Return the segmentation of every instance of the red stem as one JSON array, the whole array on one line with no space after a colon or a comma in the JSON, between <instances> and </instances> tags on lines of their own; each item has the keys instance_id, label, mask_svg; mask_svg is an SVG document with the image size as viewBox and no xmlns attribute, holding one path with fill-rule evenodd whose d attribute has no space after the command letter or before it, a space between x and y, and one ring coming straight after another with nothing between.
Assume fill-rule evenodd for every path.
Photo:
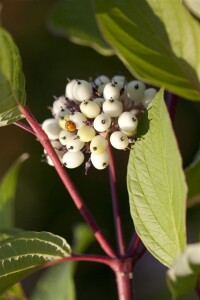
<instances>
[{"instance_id":1,"label":"red stem","mask_svg":"<svg viewBox=\"0 0 200 300\"><path fill-rule=\"evenodd\" d=\"M108 242L105 237L100 230L95 220L88 209L73 183L61 164L59 159L52 146L46 134L42 129L33 116L26 105L25 107L20 106L18 107L35 133L39 141L43 147L47 152L53 163L56 170L64 185L68 191L76 206L81 214L92 230L97 240L104 251L108 255L112 257L116 257L115 253Z\"/></svg>"},{"instance_id":2,"label":"red stem","mask_svg":"<svg viewBox=\"0 0 200 300\"><path fill-rule=\"evenodd\" d=\"M108 150L110 159L109 164L109 177L111 189L112 199L113 214L114 218L116 235L117 239L119 254L122 256L126 255L125 254L125 245L124 238L122 230L121 214L120 211L118 195L117 188L116 172L115 167L114 161L112 153L110 143L108 146Z\"/></svg>"},{"instance_id":3,"label":"red stem","mask_svg":"<svg viewBox=\"0 0 200 300\"><path fill-rule=\"evenodd\" d=\"M121 300L133 300L133 290L132 286L133 276L133 263L132 259L121 262L119 262L117 266L118 266L117 270L115 272L117 284L118 292L118 299Z\"/></svg>"},{"instance_id":4,"label":"red stem","mask_svg":"<svg viewBox=\"0 0 200 300\"><path fill-rule=\"evenodd\" d=\"M19 127L32 134L35 135L35 133L30 126L27 125L20 121L18 121L14 122L15 125Z\"/></svg>"},{"instance_id":5,"label":"red stem","mask_svg":"<svg viewBox=\"0 0 200 300\"><path fill-rule=\"evenodd\" d=\"M128 247L127 254L130 255L135 255L140 245L141 241L138 235L136 234L138 233L134 233L130 242L130 243Z\"/></svg>"}]
</instances>

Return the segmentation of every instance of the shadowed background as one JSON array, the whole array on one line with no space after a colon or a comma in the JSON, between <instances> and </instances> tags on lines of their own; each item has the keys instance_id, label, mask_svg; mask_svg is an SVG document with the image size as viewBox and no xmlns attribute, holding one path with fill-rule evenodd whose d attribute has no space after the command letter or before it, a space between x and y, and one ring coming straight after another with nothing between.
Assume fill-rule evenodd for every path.
<instances>
[{"instance_id":1,"label":"shadowed background","mask_svg":"<svg viewBox=\"0 0 200 300\"><path fill-rule=\"evenodd\" d=\"M75 45L63 38L57 37L48 31L46 23L51 7L57 1L49 0L7 0L1 1L3 5L1 20L2 24L12 35L21 54L26 81L27 103L38 121L42 122L45 118L51 117L47 107L52 105L53 95L59 96L65 93L66 78L74 78L87 79L98 75L105 74L111 77L116 74L123 74L131 81L132 76L115 56L107 57L102 56L90 48ZM0 179L15 159L24 152L28 152L30 156L29 160L24 164L19 181L16 198L16 226L28 230L49 231L62 236L70 243L72 239L72 229L74 225L82 221L82 219L64 188L53 168L40 161L43 152L41 147L34 137L13 125L9 125L0 129L1 146L0 151ZM99 171L92 168L87 176L84 175L84 166L69 172L89 207L109 240L115 245L110 194L107 170ZM116 299L114 274L104 266L93 263L80 263L76 276L77 294L77 299ZM198 147L200 138L200 105L189 101L178 101L175 128L185 167L191 161ZM171 299L165 284L165 268L149 254L145 254L144 258L136 267L134 282L135 299L139 300L154 299ZM123 216L123 226L127 242L131 235L133 228L132 222L130 217L126 187L126 167L129 153L119 151L114 153L116 157L118 182L120 197L120 204ZM199 207L188 211L188 224L189 242L198 241L200 228L199 219ZM39 275L35 274L24 281L25 292L29 295L34 287ZM94 242L87 252L102 252ZM180 298L183 299L195 299L194 294Z\"/></svg>"}]
</instances>

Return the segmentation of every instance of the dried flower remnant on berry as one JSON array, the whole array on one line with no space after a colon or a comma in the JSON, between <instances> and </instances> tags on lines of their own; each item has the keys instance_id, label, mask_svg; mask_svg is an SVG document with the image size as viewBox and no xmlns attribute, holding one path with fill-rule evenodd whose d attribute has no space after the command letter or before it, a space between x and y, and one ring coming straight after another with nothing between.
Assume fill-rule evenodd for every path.
<instances>
[{"instance_id":1,"label":"dried flower remnant on berry","mask_svg":"<svg viewBox=\"0 0 200 300\"><path fill-rule=\"evenodd\" d=\"M138 124L138 114L143 113L155 96L157 92L155 88L146 88L145 84L139 81L135 80L128 82L124 76L120 75L114 75L111 80L105 75L101 75L94 79L94 81L89 81L78 79L69 80L65 89L65 95L54 99L51 109L53 117L46 120L42 123L42 128L47 134L63 166L71 169L76 168L82 164L87 156L86 163L86 170L91 163L96 169L103 170L109 165L108 142L114 148L118 150L124 150L129 149L129 145L135 143ZM45 153L47 163L53 167L53 163Z\"/></svg>"}]
</instances>

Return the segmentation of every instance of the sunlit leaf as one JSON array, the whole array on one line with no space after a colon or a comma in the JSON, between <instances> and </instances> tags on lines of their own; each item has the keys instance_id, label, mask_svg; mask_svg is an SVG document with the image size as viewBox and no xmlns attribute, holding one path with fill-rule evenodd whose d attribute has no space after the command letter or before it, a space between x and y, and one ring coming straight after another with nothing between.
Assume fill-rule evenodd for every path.
<instances>
[{"instance_id":1,"label":"sunlit leaf","mask_svg":"<svg viewBox=\"0 0 200 300\"><path fill-rule=\"evenodd\" d=\"M0 27L0 126L7 125L16 121L22 118L22 116L18 108L18 104L24 106L26 98L25 89L25 83L24 76L22 71L21 60L18 50L10 34Z\"/></svg>"},{"instance_id":2,"label":"sunlit leaf","mask_svg":"<svg viewBox=\"0 0 200 300\"><path fill-rule=\"evenodd\" d=\"M34 271L36 271L47 263L52 262L60 258L70 256L71 252L70 246L68 244L64 239L60 237L47 232L25 232L14 235L13 237L0 242L0 293L2 293L15 283L19 281Z\"/></svg>"},{"instance_id":3,"label":"sunlit leaf","mask_svg":"<svg viewBox=\"0 0 200 300\"><path fill-rule=\"evenodd\" d=\"M14 227L14 200L17 181L20 168L23 162L28 158L28 154L24 154L19 157L19 158L11 167L4 176L0 184L0 230L5 229L9 229L13 227Z\"/></svg>"},{"instance_id":4,"label":"sunlit leaf","mask_svg":"<svg viewBox=\"0 0 200 300\"><path fill-rule=\"evenodd\" d=\"M49 24L50 30L54 33L62 36L67 38L71 41L77 44L94 48L98 52L103 55L111 55L115 52L106 44L101 35L97 26L94 14L93 5L93 0L86 0L82 1L76 0L71 1L67 0L62 0L56 4L52 12L50 17Z\"/></svg>"},{"instance_id":5,"label":"sunlit leaf","mask_svg":"<svg viewBox=\"0 0 200 300\"><path fill-rule=\"evenodd\" d=\"M170 266L174 260L181 252L185 246L186 237L185 226L185 203L187 192L181 159L169 116L163 100L163 91L161 90L156 96L150 105L148 112L140 122L141 125L138 133L141 139L137 141L130 153L128 168L127 180L131 213L134 223L136 231L146 247L152 254L166 266Z\"/></svg>"},{"instance_id":6,"label":"sunlit leaf","mask_svg":"<svg viewBox=\"0 0 200 300\"><path fill-rule=\"evenodd\" d=\"M52 267L44 272L45 273L38 283L36 289L30 299L31 300L42 300L44 299L53 300L57 299L62 300L76 300L76 293L74 281L74 274L76 270L77 262L67 262ZM88 246L92 242L94 238L91 231L86 224L80 224L75 228L74 232L74 236L73 251L78 253L82 253Z\"/></svg>"},{"instance_id":7,"label":"sunlit leaf","mask_svg":"<svg viewBox=\"0 0 200 300\"><path fill-rule=\"evenodd\" d=\"M98 23L103 34L107 40L114 49L119 58L123 61L132 74L158 86L163 86L178 95L191 100L200 100L200 25L191 15L181 3L179 0L169 0L165 1L161 0L129 0L125 1L113 0L96 0L96 12Z\"/></svg>"}]
</instances>

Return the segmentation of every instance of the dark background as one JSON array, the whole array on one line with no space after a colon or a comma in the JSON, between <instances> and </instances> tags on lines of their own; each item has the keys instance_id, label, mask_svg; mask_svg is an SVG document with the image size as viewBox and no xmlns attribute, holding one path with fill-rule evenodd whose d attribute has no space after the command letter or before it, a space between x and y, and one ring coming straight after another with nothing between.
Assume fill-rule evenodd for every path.
<instances>
[{"instance_id":1,"label":"dark background","mask_svg":"<svg viewBox=\"0 0 200 300\"><path fill-rule=\"evenodd\" d=\"M26 81L27 103L39 123L50 116L47 106L51 105L54 95L58 96L64 94L67 77L86 79L102 74L110 76L120 73L125 75L129 81L133 77L116 57L103 57L90 48L75 45L63 38L53 36L47 29L46 22L52 6L56 1L50 0L4 0L2 14L2 25L10 32L19 48L21 54ZM16 226L26 230L49 231L62 236L70 243L72 239L72 230L74 225L82 221L82 219L64 188L53 168L41 162L42 148L34 137L13 125L9 125L0 129L0 179L13 161L23 153L27 151L30 155L29 160L25 163L21 171L16 198ZM84 176L84 167L69 172L75 183L108 239L115 245L107 170L101 171L91 169L88 175ZM89 264L80 263L76 276L77 294L77 299L117 299L114 276L110 270L105 266L93 263ZM175 122L175 130L185 166L191 161L198 147L200 138L200 105L191 101L179 100ZM145 254L144 258L136 265L134 280L135 299L140 300L150 299L154 300L163 299L171 299L165 283L165 273L166 269L149 254ZM119 191L121 208L123 215L123 227L126 234L127 243L130 238L133 229L133 225L130 217L126 187L126 167L129 153L116 153ZM188 212L188 242L196 242L199 238L199 207L196 207ZM39 275L29 276L24 282L25 291L29 295L34 287ZM101 249L94 242L87 252L101 253ZM195 299L195 295L191 293L181 299Z\"/></svg>"}]
</instances>

